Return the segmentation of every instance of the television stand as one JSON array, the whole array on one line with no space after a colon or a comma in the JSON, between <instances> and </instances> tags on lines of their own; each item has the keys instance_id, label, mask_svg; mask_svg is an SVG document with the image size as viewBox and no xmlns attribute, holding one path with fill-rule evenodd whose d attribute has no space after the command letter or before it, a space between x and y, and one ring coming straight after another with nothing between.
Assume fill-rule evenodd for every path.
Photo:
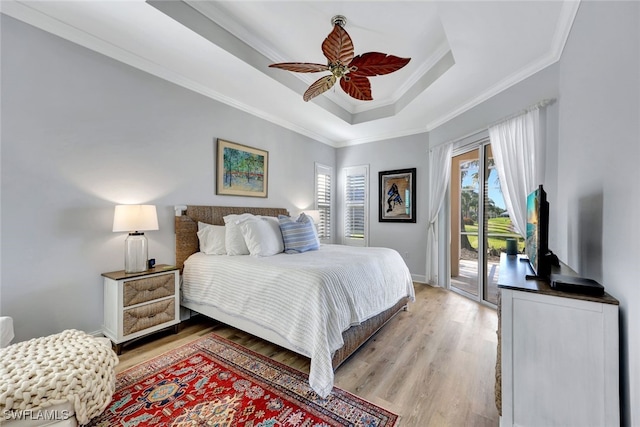
<instances>
[{"instance_id":1,"label":"television stand","mask_svg":"<svg viewBox=\"0 0 640 427\"><path fill-rule=\"evenodd\" d=\"M533 426L601 425L609 426L620 425L619 398L619 360L618 301L607 293L601 296L563 292L552 289L546 280L526 280L531 271L528 263L518 261L521 257L503 255L501 257L498 284L500 295L498 310L498 349L496 401L500 414L500 426L528 425ZM558 267L552 267L552 273L570 275L577 274L561 262Z\"/></svg>"}]
</instances>

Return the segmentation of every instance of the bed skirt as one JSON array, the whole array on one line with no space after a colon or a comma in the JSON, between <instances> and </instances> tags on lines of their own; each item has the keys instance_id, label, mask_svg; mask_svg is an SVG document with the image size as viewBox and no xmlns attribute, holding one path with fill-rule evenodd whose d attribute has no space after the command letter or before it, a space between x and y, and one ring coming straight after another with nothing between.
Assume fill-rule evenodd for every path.
<instances>
[{"instance_id":1,"label":"bed skirt","mask_svg":"<svg viewBox=\"0 0 640 427\"><path fill-rule=\"evenodd\" d=\"M332 360L332 364L334 371L374 335L379 330L400 311L407 309L409 298L403 298L397 304L383 312L363 322L359 325L354 326L342 333L344 345L334 353Z\"/></svg>"},{"instance_id":2,"label":"bed skirt","mask_svg":"<svg viewBox=\"0 0 640 427\"><path fill-rule=\"evenodd\" d=\"M367 320L344 331L342 335L344 344L340 349L336 350L332 358L332 366L334 371L354 353L399 312L407 309L409 298L405 296L392 307ZM310 356L293 347L279 335L270 330L238 317L231 316L211 306L190 302L183 302L182 306L195 312L243 331L301 355L309 358Z\"/></svg>"}]
</instances>

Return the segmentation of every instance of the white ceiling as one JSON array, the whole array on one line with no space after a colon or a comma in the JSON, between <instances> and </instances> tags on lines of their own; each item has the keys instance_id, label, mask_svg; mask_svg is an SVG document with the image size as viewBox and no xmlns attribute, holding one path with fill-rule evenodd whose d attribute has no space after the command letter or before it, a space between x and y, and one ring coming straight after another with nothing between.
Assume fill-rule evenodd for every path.
<instances>
[{"instance_id":1,"label":"white ceiling","mask_svg":"<svg viewBox=\"0 0 640 427\"><path fill-rule=\"evenodd\" d=\"M579 5L579 1L355 1L193 1L25 1L3 0L0 4L3 13L175 83L335 147L368 142L424 132L432 129L558 60L560 56ZM322 42L332 29L331 18L338 13L347 17L346 29L353 41L356 56L372 50L412 59L407 66L392 74L370 78L374 101L357 101L345 94L337 84L328 92L308 102L303 101L302 94L309 84L321 77L322 73L300 74L267 67L274 62L326 62L321 50Z\"/></svg>"}]
</instances>

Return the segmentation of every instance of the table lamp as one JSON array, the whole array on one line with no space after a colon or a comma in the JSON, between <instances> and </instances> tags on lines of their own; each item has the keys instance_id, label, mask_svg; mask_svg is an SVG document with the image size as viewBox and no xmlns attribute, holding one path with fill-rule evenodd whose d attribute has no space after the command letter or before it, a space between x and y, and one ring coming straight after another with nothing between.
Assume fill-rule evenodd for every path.
<instances>
[{"instance_id":1,"label":"table lamp","mask_svg":"<svg viewBox=\"0 0 640 427\"><path fill-rule=\"evenodd\" d=\"M115 209L113 227L113 232L129 232L127 239L125 241L125 273L136 273L146 271L148 267L148 243L143 231L154 230L159 230L156 208L155 205L117 205Z\"/></svg>"},{"instance_id":2,"label":"table lamp","mask_svg":"<svg viewBox=\"0 0 640 427\"><path fill-rule=\"evenodd\" d=\"M309 216L317 227L320 223L321 218L320 217L320 210L306 210L302 212L304 212L306 216Z\"/></svg>"}]
</instances>

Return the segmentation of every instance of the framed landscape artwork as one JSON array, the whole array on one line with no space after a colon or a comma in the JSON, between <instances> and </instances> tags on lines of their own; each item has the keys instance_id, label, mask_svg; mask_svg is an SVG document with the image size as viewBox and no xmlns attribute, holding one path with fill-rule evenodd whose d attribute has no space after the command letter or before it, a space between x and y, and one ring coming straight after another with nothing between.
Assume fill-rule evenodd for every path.
<instances>
[{"instance_id":1,"label":"framed landscape artwork","mask_svg":"<svg viewBox=\"0 0 640 427\"><path fill-rule=\"evenodd\" d=\"M416 223L416 168L405 169L379 172L379 222L403 222Z\"/></svg>"},{"instance_id":2,"label":"framed landscape artwork","mask_svg":"<svg viewBox=\"0 0 640 427\"><path fill-rule=\"evenodd\" d=\"M216 194L257 197L267 197L268 183L268 152L266 151L227 141L218 138L217 142L216 183Z\"/></svg>"}]
</instances>

